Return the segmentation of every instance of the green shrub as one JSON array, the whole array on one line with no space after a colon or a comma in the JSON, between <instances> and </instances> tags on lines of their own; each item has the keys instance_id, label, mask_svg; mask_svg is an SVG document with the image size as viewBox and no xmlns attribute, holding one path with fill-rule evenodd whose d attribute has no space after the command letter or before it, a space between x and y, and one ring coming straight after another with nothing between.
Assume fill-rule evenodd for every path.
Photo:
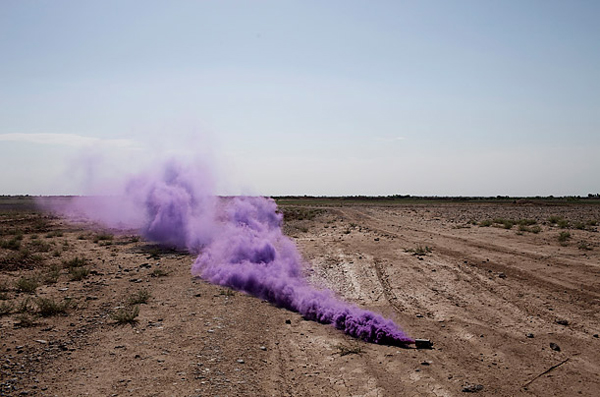
<instances>
[{"instance_id":1,"label":"green shrub","mask_svg":"<svg viewBox=\"0 0 600 397\"><path fill-rule=\"evenodd\" d=\"M112 234L106 233L100 233L95 236L93 240L94 243L97 243L101 241L106 242L112 242L112 241L114 237Z\"/></svg>"},{"instance_id":2,"label":"green shrub","mask_svg":"<svg viewBox=\"0 0 600 397\"><path fill-rule=\"evenodd\" d=\"M90 271L88 268L84 267L71 267L69 271L71 281L80 281L84 279L89 275Z\"/></svg>"},{"instance_id":3,"label":"green shrub","mask_svg":"<svg viewBox=\"0 0 600 397\"><path fill-rule=\"evenodd\" d=\"M17 313L33 313L34 311L32 307L30 305L30 299L29 297L19 302L20 303L16 306L15 311Z\"/></svg>"},{"instance_id":4,"label":"green shrub","mask_svg":"<svg viewBox=\"0 0 600 397\"><path fill-rule=\"evenodd\" d=\"M22 313L16 317L17 322L15 326L24 328L29 327L37 326L36 317L30 314L26 313Z\"/></svg>"},{"instance_id":5,"label":"green shrub","mask_svg":"<svg viewBox=\"0 0 600 397\"><path fill-rule=\"evenodd\" d=\"M50 251L51 247L51 245L45 241L36 239L37 240L34 240L29 243L29 247L35 252L46 252Z\"/></svg>"},{"instance_id":6,"label":"green shrub","mask_svg":"<svg viewBox=\"0 0 600 397\"><path fill-rule=\"evenodd\" d=\"M557 222L557 226L560 228L568 228L570 224L569 221L565 220L566 219L562 219Z\"/></svg>"},{"instance_id":7,"label":"green shrub","mask_svg":"<svg viewBox=\"0 0 600 397\"><path fill-rule=\"evenodd\" d=\"M11 313L13 309L13 304L10 302L4 302L4 301L0 303L0 316L2 316L7 315Z\"/></svg>"},{"instance_id":8,"label":"green shrub","mask_svg":"<svg viewBox=\"0 0 600 397\"><path fill-rule=\"evenodd\" d=\"M591 248L585 241L581 241L578 246L579 249L582 250L592 250L592 246Z\"/></svg>"},{"instance_id":9,"label":"green shrub","mask_svg":"<svg viewBox=\"0 0 600 397\"><path fill-rule=\"evenodd\" d=\"M140 290L135 294L129 297L128 302L129 305L144 304L146 304L151 296L150 292L146 290Z\"/></svg>"},{"instance_id":10,"label":"green shrub","mask_svg":"<svg viewBox=\"0 0 600 397\"><path fill-rule=\"evenodd\" d=\"M554 225L558 223L559 221L563 220L563 218L558 216L550 216L548 219L548 223L552 225Z\"/></svg>"},{"instance_id":11,"label":"green shrub","mask_svg":"<svg viewBox=\"0 0 600 397\"><path fill-rule=\"evenodd\" d=\"M17 280L15 284L16 288L22 292L31 293L35 291L39 285L37 280L35 278L25 277L21 277L21 278Z\"/></svg>"},{"instance_id":12,"label":"green shrub","mask_svg":"<svg viewBox=\"0 0 600 397\"><path fill-rule=\"evenodd\" d=\"M47 317L65 314L67 313L67 309L71 303L67 299L60 303L48 298L38 298L35 302L38 307L38 313L43 317Z\"/></svg>"},{"instance_id":13,"label":"green shrub","mask_svg":"<svg viewBox=\"0 0 600 397\"><path fill-rule=\"evenodd\" d=\"M516 222L520 225L527 226L531 226L537 224L537 221L533 219L520 219L520 220Z\"/></svg>"},{"instance_id":14,"label":"green shrub","mask_svg":"<svg viewBox=\"0 0 600 397\"><path fill-rule=\"evenodd\" d=\"M560 232L558 236L558 241L562 243L564 243L570 239L571 237L570 233L568 232L563 232L565 231L561 232Z\"/></svg>"},{"instance_id":15,"label":"green shrub","mask_svg":"<svg viewBox=\"0 0 600 397\"><path fill-rule=\"evenodd\" d=\"M85 266L87 263L87 259L83 258L76 257L68 261L63 261L63 266L66 268L72 269L73 268Z\"/></svg>"},{"instance_id":16,"label":"green shrub","mask_svg":"<svg viewBox=\"0 0 600 397\"><path fill-rule=\"evenodd\" d=\"M59 278L60 274L60 267L56 265L51 266L46 273L42 274L40 278L43 283L48 284L53 284L57 282Z\"/></svg>"},{"instance_id":17,"label":"green shrub","mask_svg":"<svg viewBox=\"0 0 600 397\"><path fill-rule=\"evenodd\" d=\"M45 237L47 238L62 237L63 237L63 233L59 231L54 231L47 233Z\"/></svg>"},{"instance_id":18,"label":"green shrub","mask_svg":"<svg viewBox=\"0 0 600 397\"><path fill-rule=\"evenodd\" d=\"M340 356L344 356L352 354L359 354L359 355L363 353L363 347L357 343L356 344L348 345L344 345L342 344L334 346L337 350L336 354L337 352Z\"/></svg>"},{"instance_id":19,"label":"green shrub","mask_svg":"<svg viewBox=\"0 0 600 397\"><path fill-rule=\"evenodd\" d=\"M7 241L4 240L0 241L0 248L16 251L20 250L21 246L21 244L22 236L16 236Z\"/></svg>"},{"instance_id":20,"label":"green shrub","mask_svg":"<svg viewBox=\"0 0 600 397\"><path fill-rule=\"evenodd\" d=\"M139 314L139 306L129 306L119 309L111 314L110 317L119 324L134 324L138 322L137 317Z\"/></svg>"},{"instance_id":21,"label":"green shrub","mask_svg":"<svg viewBox=\"0 0 600 397\"><path fill-rule=\"evenodd\" d=\"M169 273L161 269L157 268L153 270L150 275L152 276L150 277L164 277L168 275Z\"/></svg>"}]
</instances>

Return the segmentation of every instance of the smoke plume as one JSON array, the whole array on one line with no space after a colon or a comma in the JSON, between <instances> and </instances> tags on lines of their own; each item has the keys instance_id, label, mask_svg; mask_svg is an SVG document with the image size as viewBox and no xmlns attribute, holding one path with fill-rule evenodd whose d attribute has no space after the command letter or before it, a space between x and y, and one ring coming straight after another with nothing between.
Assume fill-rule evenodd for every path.
<instances>
[{"instance_id":1,"label":"smoke plume","mask_svg":"<svg viewBox=\"0 0 600 397\"><path fill-rule=\"evenodd\" d=\"M308 284L302 273L304 263L293 241L282 233L282 215L272 199L261 197L242 197L218 198L213 195L205 177L194 169L171 162L161 173L136 176L127 183L121 196L110 198L76 198L68 205L60 207L54 206L54 210L72 218L82 216L113 228L137 228L145 238L162 244L187 250L198 255L192 266L192 274L213 283L248 293L278 306L300 313L304 318L333 326L354 337L370 342L394 345L405 345L415 343L393 321L338 299L332 291L317 289Z\"/></svg>"}]
</instances>

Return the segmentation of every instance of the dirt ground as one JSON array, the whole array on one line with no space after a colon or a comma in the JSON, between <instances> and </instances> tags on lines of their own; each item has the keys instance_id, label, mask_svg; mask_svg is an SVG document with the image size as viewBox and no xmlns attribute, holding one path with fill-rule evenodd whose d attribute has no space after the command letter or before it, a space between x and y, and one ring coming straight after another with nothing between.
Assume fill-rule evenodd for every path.
<instances>
[{"instance_id":1,"label":"dirt ground","mask_svg":"<svg viewBox=\"0 0 600 397\"><path fill-rule=\"evenodd\" d=\"M348 337L332 327L304 320L301 316L242 293L212 285L190 276L191 255L162 249L133 235L114 235L14 206L0 212L0 396L458 396L472 393L500 396L597 396L600 389L600 238L597 224L600 220L600 204L545 205L528 203L478 203L374 204L330 203L326 205L308 204L284 204L285 232L294 239L307 262L306 275L314 285L330 288L345 299L393 318L411 337L432 339L433 349L408 349L364 343ZM25 292L33 280L40 284L31 292Z\"/></svg>"}]
</instances>

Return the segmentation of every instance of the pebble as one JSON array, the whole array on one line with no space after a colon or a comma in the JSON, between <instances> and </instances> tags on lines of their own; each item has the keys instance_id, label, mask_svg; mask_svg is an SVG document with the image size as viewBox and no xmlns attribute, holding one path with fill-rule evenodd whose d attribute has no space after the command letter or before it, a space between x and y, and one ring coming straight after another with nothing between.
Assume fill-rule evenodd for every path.
<instances>
[{"instance_id":1,"label":"pebble","mask_svg":"<svg viewBox=\"0 0 600 397\"><path fill-rule=\"evenodd\" d=\"M268 349L264 346L260 346L260 349L264 351L265 351Z\"/></svg>"},{"instance_id":2,"label":"pebble","mask_svg":"<svg viewBox=\"0 0 600 397\"><path fill-rule=\"evenodd\" d=\"M561 348L556 343L552 342L550 344L550 348L555 351L560 352L561 350Z\"/></svg>"},{"instance_id":3,"label":"pebble","mask_svg":"<svg viewBox=\"0 0 600 397\"><path fill-rule=\"evenodd\" d=\"M534 334L533 333L529 333L525 336L528 338L534 338Z\"/></svg>"},{"instance_id":4,"label":"pebble","mask_svg":"<svg viewBox=\"0 0 600 397\"><path fill-rule=\"evenodd\" d=\"M476 384L478 385L472 385L463 387L462 392L475 393L480 391L484 389L484 386L480 384Z\"/></svg>"},{"instance_id":5,"label":"pebble","mask_svg":"<svg viewBox=\"0 0 600 397\"><path fill-rule=\"evenodd\" d=\"M237 363L244 364L245 363L243 359L239 359L238 358Z\"/></svg>"}]
</instances>

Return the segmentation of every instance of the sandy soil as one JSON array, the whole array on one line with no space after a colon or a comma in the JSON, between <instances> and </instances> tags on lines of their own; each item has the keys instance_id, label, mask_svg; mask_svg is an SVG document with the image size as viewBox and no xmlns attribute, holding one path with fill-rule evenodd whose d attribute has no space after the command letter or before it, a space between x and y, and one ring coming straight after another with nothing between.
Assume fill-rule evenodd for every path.
<instances>
[{"instance_id":1,"label":"sandy soil","mask_svg":"<svg viewBox=\"0 0 600 397\"><path fill-rule=\"evenodd\" d=\"M48 396L457 396L471 393L502 396L597 396L600 389L600 238L593 221L600 221L600 206L588 205L558 206L430 203L426 205L354 205L318 207L286 207L285 230L297 243L308 264L306 274L313 284L330 288L349 301L391 317L413 337L433 340L432 350L404 349L358 342L329 326L303 320L300 316L251 297L191 278L189 270L194 258L188 254L162 250L131 235L110 237L61 220L26 212L11 212L0 215L1 241L6 242L0 250L0 306L6 313L0 316L0 396L36 395ZM113 315L141 290L151 294L146 303L140 303L136 323L119 325ZM37 308L41 298L70 303L64 315L41 317ZM85 258L89 276L73 282L67 263L75 258ZM486 227L478 224L495 218L536 221L536 225L506 228L498 222ZM14 285L22 277L35 277L41 281L33 293L20 292ZM7 243L21 232L20 249L28 246L29 252L17 256L19 250ZM570 222L562 228L547 221L552 215ZM562 243L557 239L561 232L570 233ZM49 280L53 265L57 282ZM29 309L22 305L29 298Z\"/></svg>"}]
</instances>

